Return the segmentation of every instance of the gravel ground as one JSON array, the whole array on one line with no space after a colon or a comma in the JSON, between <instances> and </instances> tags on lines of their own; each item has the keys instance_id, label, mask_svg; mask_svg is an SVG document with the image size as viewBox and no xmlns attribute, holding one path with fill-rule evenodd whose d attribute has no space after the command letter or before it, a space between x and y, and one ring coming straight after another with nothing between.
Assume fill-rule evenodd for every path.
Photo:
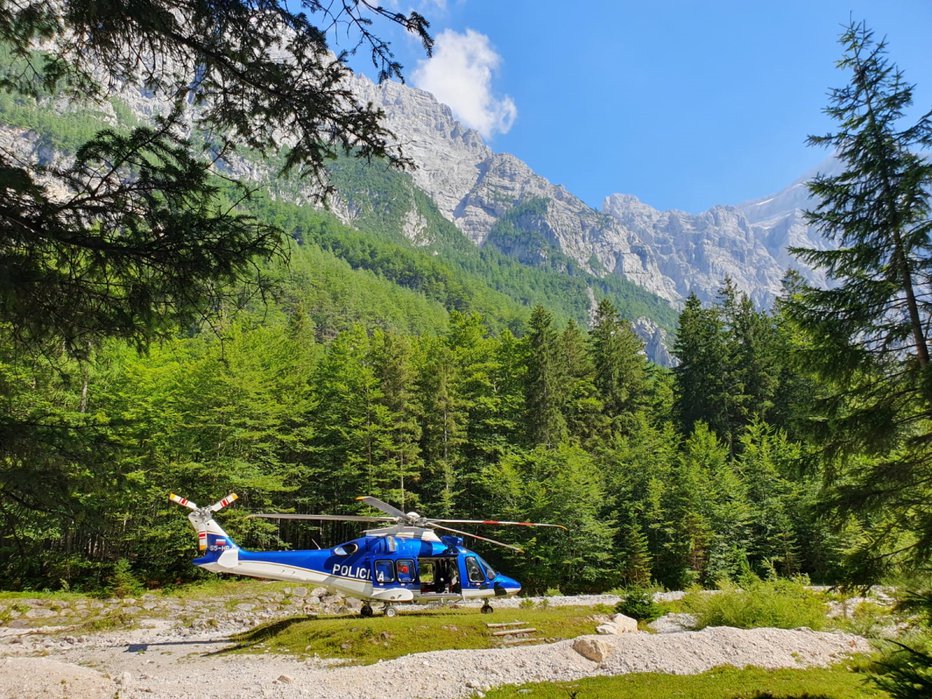
<instances>
[{"instance_id":1,"label":"gravel ground","mask_svg":"<svg viewBox=\"0 0 932 699\"><path fill-rule=\"evenodd\" d=\"M460 699L503 684L579 679L583 677L648 671L690 675L720 665L800 668L829 665L852 653L868 652L871 646L862 638L842 633L819 633L806 629L795 630L714 628L696 632L583 637L600 645L602 662L591 661L573 649L579 639L544 645L485 650L452 650L417 654L364 667L335 667L332 661L265 655L216 655L216 651L226 648L231 627L192 632L164 619L149 619L138 629L74 637L57 635L54 628L0 628L0 697L29 699L43 697L203 698L258 697L319 697L349 699L382 699L387 696L432 699ZM550 604L611 603L601 596L594 602L577 598L547 598Z\"/></svg>"}]
</instances>

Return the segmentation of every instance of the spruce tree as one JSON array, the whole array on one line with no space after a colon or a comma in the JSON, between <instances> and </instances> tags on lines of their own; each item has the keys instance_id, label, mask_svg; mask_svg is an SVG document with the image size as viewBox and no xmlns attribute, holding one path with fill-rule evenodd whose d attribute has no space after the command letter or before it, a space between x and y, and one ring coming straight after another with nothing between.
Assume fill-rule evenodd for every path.
<instances>
[{"instance_id":1,"label":"spruce tree","mask_svg":"<svg viewBox=\"0 0 932 699\"><path fill-rule=\"evenodd\" d=\"M828 250L796 249L792 251L806 263L826 270L834 282L828 290L801 285L785 301L785 309L812 338L806 360L818 369L830 392L821 405L820 436L832 457L866 452L875 456L837 480L831 499L840 511L862 515L882 511L884 522L870 546L877 555L903 530L910 532L912 544L897 543L925 561L932 550L932 517L928 505L932 492L932 370L929 365L929 328L932 321L932 299L929 295L932 166L924 152L932 146L932 112L924 114L914 125L901 125L913 91L901 72L887 57L886 48L863 23L851 23L840 39L846 53L837 65L850 73L849 85L832 90L826 113L838 123L836 132L810 138L810 144L832 147L844 170L838 175L819 175L809 183L817 205L807 216L837 247ZM866 552L859 559L877 572L875 564L890 557L875 557Z\"/></svg>"},{"instance_id":2,"label":"spruce tree","mask_svg":"<svg viewBox=\"0 0 932 699\"><path fill-rule=\"evenodd\" d=\"M528 325L527 345L526 416L528 441L534 446L541 445L552 448L567 436L567 426L563 411L565 399L565 369L560 351L558 335L553 327L553 316L540 305L533 309Z\"/></svg>"},{"instance_id":3,"label":"spruce tree","mask_svg":"<svg viewBox=\"0 0 932 699\"><path fill-rule=\"evenodd\" d=\"M643 404L647 391L647 369L648 363L643 351L643 344L629 324L621 318L614 304L609 299L604 299L598 304L591 333L592 356L595 369L595 383L604 406L605 414L610 421L616 422L621 417L634 411Z\"/></svg>"},{"instance_id":4,"label":"spruce tree","mask_svg":"<svg viewBox=\"0 0 932 699\"><path fill-rule=\"evenodd\" d=\"M564 412L569 434L573 438L585 441L598 431L603 421L602 411L603 406L595 388L593 364L586 337L578 324L570 320L560 338L560 343L566 383L566 395L564 405Z\"/></svg>"},{"instance_id":5,"label":"spruce tree","mask_svg":"<svg viewBox=\"0 0 932 699\"><path fill-rule=\"evenodd\" d=\"M702 421L712 428L721 438L726 439L730 436L730 410L731 397L728 391L728 356L724 328L717 308L704 308L696 295L691 293L681 313L673 351L678 363L673 369L675 381L675 413L681 432L687 435L692 433L695 423Z\"/></svg>"}]
</instances>

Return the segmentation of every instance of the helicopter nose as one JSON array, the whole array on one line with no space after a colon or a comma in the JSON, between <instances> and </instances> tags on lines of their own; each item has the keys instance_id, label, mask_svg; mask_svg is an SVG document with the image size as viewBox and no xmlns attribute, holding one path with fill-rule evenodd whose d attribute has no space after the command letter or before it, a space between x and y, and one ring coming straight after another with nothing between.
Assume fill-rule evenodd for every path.
<instances>
[{"instance_id":1,"label":"helicopter nose","mask_svg":"<svg viewBox=\"0 0 932 699\"><path fill-rule=\"evenodd\" d=\"M494 587L498 590L502 590L505 595L512 596L518 594L521 589L521 584L517 581L507 576L499 574L496 578Z\"/></svg>"}]
</instances>

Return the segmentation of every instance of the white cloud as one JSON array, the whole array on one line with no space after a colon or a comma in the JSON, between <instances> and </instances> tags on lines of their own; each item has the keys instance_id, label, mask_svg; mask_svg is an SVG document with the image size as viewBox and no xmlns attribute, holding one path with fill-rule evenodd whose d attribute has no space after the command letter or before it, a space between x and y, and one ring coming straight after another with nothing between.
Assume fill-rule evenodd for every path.
<instances>
[{"instance_id":1,"label":"white cloud","mask_svg":"<svg viewBox=\"0 0 932 699\"><path fill-rule=\"evenodd\" d=\"M508 133L517 115L517 107L510 96L495 97L492 92L492 78L501 63L501 57L494 50L487 36L467 28L464 35L451 30L445 30L436 36L434 52L431 58L420 61L411 76L413 84L417 87L430 92L440 101L448 105L456 117L466 125L477 130L486 140L496 133Z\"/></svg>"}]
</instances>

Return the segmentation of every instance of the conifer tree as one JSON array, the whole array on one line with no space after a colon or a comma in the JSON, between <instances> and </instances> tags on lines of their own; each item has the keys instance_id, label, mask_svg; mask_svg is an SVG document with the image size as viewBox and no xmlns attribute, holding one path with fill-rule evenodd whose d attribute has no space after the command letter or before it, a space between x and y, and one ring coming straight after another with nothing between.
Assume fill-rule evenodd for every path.
<instances>
[{"instance_id":1,"label":"conifer tree","mask_svg":"<svg viewBox=\"0 0 932 699\"><path fill-rule=\"evenodd\" d=\"M643 344L634 332L630 324L622 320L614 304L609 299L602 299L597 308L591 333L592 354L595 371L595 383L604 406L606 416L613 421L636 410L643 402L647 389L647 359L643 352Z\"/></svg>"},{"instance_id":2,"label":"conifer tree","mask_svg":"<svg viewBox=\"0 0 932 699\"><path fill-rule=\"evenodd\" d=\"M675 380L675 411L678 424L683 434L690 434L697 422L702 421L712 428L720 437L727 439L730 435L730 403L728 369L728 356L724 328L717 308L704 308L696 295L691 293L681 313L673 351L678 363L673 369Z\"/></svg>"},{"instance_id":3,"label":"conifer tree","mask_svg":"<svg viewBox=\"0 0 932 699\"><path fill-rule=\"evenodd\" d=\"M196 0L101 3L83 0L4 3L0 16L0 33L13 58L0 64L0 90L14 95L106 103L116 86L144 91L165 106L155 124L137 127L128 134L102 129L63 164L30 162L0 152L0 318L14 326L18 343L82 355L106 337L126 337L141 347L214 308L229 282L250 279L256 270L252 260L282 252L281 232L237 210L236 203L250 194L248 187L232 192L232 202L212 177L214 162L228 158L233 148L243 147L282 157L283 170L313 176L320 192L326 163L339 153L388 159L398 166L408 162L391 142L379 109L354 97L342 79L349 74L346 53L334 54L327 45L329 30L369 48L382 78L401 77L401 68L386 42L372 28L372 19L394 23L420 37L428 54L432 44L426 19L414 11L407 14L352 0L324 3L317 0L203 3ZM192 127L205 137L204 148L189 137Z\"/></svg>"},{"instance_id":4,"label":"conifer tree","mask_svg":"<svg viewBox=\"0 0 932 699\"><path fill-rule=\"evenodd\" d=\"M527 346L526 413L527 437L530 444L552 447L561 442L567 434L567 426L563 411L565 399L565 368L562 360L557 332L554 328L552 315L540 305L533 309L528 325Z\"/></svg>"},{"instance_id":5,"label":"conifer tree","mask_svg":"<svg viewBox=\"0 0 932 699\"><path fill-rule=\"evenodd\" d=\"M455 360L454 350L441 340L429 341L418 373L417 384L421 429L421 440L425 477L421 490L431 512L448 516L453 514L456 495L462 485L459 481L461 464L463 459L462 448L466 440L467 420L466 403L460 392L461 379Z\"/></svg>"},{"instance_id":6,"label":"conifer tree","mask_svg":"<svg viewBox=\"0 0 932 699\"><path fill-rule=\"evenodd\" d=\"M602 416L603 405L596 393L593 364L586 337L577 323L570 319L560 338L562 360L566 381L564 412L569 435L574 438L584 441L596 433L603 421Z\"/></svg>"},{"instance_id":7,"label":"conifer tree","mask_svg":"<svg viewBox=\"0 0 932 699\"><path fill-rule=\"evenodd\" d=\"M876 40L864 23L851 23L840 39L846 51L838 66L850 73L849 85L832 90L826 113L838 123L836 132L810 138L810 144L832 147L843 168L838 175L819 175L809 183L817 205L807 216L837 247L827 250L793 249L804 262L826 270L835 283L828 290L801 285L784 302L789 315L812 337L806 358L828 384L829 396L820 405L819 436L831 455L872 454L876 457L837 481L832 498L839 511L856 513L883 512L885 533L911 532L912 544L904 546L922 561L932 552L932 517L928 505L932 492L932 374L928 336L932 314L932 298L929 293L932 167L926 153L932 145L932 111L910 126L901 125L914 93L901 72L887 57L885 42ZM893 542L878 529L872 547L877 554Z\"/></svg>"},{"instance_id":8,"label":"conifer tree","mask_svg":"<svg viewBox=\"0 0 932 699\"><path fill-rule=\"evenodd\" d=\"M415 378L411 357L411 349L406 338L393 333L379 331L373 336L371 358L374 374L379 383L379 403L383 409L380 415L382 434L379 452L375 459L378 467L384 471L387 488L382 491L403 509L417 501L412 496L420 479L422 462L419 445L422 430L417 420L413 393Z\"/></svg>"}]
</instances>

